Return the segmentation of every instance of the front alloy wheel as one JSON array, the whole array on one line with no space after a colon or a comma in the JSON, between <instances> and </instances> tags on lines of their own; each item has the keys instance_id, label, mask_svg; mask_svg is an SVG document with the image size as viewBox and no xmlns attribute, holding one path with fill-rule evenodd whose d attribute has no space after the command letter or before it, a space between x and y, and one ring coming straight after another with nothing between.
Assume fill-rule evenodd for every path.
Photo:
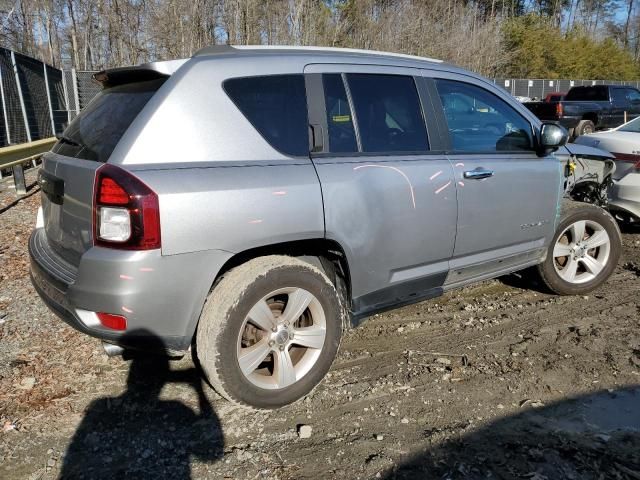
<instances>
[{"instance_id":1,"label":"front alloy wheel","mask_svg":"<svg viewBox=\"0 0 640 480\"><path fill-rule=\"evenodd\" d=\"M578 220L566 228L558 238L553 250L554 264L556 271L562 279L569 283L578 284L594 280L605 268L609 259L611 248L611 240L605 228L597 222L588 220Z\"/></svg>"},{"instance_id":2,"label":"front alloy wheel","mask_svg":"<svg viewBox=\"0 0 640 480\"><path fill-rule=\"evenodd\" d=\"M621 235L615 219L601 207L579 202L565 201L559 225L547 252L546 260L537 267L540 278L553 292L564 295L584 294L598 287L613 273L621 253Z\"/></svg>"}]
</instances>

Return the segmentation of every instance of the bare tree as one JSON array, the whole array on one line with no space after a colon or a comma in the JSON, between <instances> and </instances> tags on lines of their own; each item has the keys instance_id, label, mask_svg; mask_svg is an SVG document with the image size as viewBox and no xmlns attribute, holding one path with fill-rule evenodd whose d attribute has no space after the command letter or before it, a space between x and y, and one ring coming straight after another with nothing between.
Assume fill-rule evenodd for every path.
<instances>
[{"instance_id":1,"label":"bare tree","mask_svg":"<svg viewBox=\"0 0 640 480\"><path fill-rule=\"evenodd\" d=\"M187 57L204 46L217 43L242 44L276 44L341 46L402 52L441 58L487 75L499 74L511 59L504 41L503 26L509 19L532 11L547 18L559 29L581 28L594 38L602 34L614 38L631 51L638 51L637 17L633 16L635 0L625 0L627 19L621 24L611 13L619 0L0 0L0 36L4 45L54 64L90 69L139 63L150 60Z\"/></svg>"}]
</instances>

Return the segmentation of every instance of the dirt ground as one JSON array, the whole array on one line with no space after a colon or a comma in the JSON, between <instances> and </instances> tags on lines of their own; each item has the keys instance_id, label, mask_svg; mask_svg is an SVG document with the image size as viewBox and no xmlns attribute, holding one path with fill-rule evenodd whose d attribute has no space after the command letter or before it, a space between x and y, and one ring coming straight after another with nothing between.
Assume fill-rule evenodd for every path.
<instances>
[{"instance_id":1,"label":"dirt ground","mask_svg":"<svg viewBox=\"0 0 640 480\"><path fill-rule=\"evenodd\" d=\"M170 362L160 357L124 359L106 357L99 342L74 331L46 309L28 282L27 238L34 224L39 197L36 193L0 215L0 478L12 479L93 478L213 478L252 479L361 478L640 479L640 231L625 231L623 259L609 282L586 297L557 297L544 292L539 285L515 275L483 283L438 298L374 317L345 335L336 363L322 385L301 402L275 412L256 412L230 406L201 382L190 357ZM308 439L298 436L302 425L312 428ZM0 192L0 206L13 194Z\"/></svg>"}]
</instances>

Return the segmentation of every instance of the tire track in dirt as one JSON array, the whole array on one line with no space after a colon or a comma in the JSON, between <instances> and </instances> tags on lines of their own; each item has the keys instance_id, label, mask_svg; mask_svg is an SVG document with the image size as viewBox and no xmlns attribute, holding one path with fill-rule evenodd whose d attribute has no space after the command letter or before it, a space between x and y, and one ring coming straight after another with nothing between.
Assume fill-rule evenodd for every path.
<instances>
[{"instance_id":1,"label":"tire track in dirt","mask_svg":"<svg viewBox=\"0 0 640 480\"><path fill-rule=\"evenodd\" d=\"M495 423L519 417L533 405L546 405L578 395L640 385L640 231L624 233L624 251L621 265L607 283L585 298L549 296L516 276L480 283L432 300L376 316L345 335L336 362L323 383L309 397L280 411L251 412L231 406L210 391L206 393L221 422L225 437L224 458L214 463L195 458L191 462L193 478L371 478L390 472L414 453L437 455L450 441L473 439L474 432L488 431L479 444L481 449L505 442L505 432L486 430ZM121 360L104 358L98 342L75 332L49 313L30 287L27 276L26 235L32 225L38 200L35 195L2 214L0 308L6 315L0 329L2 363L0 370L0 424L9 421L18 428L0 435L0 476L9 471L12 478L54 477L60 456L92 401L108 396L118 396L125 390L129 364ZM509 443L501 452L517 452L520 442L532 451L531 473L541 464L565 466L550 447L535 453L545 438L527 439L526 428L514 422ZM453 456L444 456L440 462L461 478L478 456L468 444L455 446ZM162 396L198 410L198 396L185 384L171 383L163 387ZM617 463L640 452L637 443L619 443L613 435L608 443L595 439L598 450L615 452ZM479 467L491 466L497 478L509 478L507 457L485 454ZM313 426L312 437L303 441L296 434L297 424ZM104 451L136 446L104 444L95 459L101 463ZM190 358L185 358L172 366L173 371L193 369ZM22 380L32 377L37 381L31 390L20 389ZM605 471L613 478L626 478L612 469ZM583 450L567 450L567 455L579 455ZM446 354L466 355L468 364L457 357ZM171 431L161 441L173 442Z\"/></svg>"}]
</instances>

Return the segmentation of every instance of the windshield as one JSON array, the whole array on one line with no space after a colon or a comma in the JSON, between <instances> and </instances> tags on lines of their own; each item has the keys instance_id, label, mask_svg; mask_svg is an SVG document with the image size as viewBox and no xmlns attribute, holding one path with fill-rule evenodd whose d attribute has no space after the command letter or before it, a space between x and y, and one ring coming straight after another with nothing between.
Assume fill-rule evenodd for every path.
<instances>
[{"instance_id":1,"label":"windshield","mask_svg":"<svg viewBox=\"0 0 640 480\"><path fill-rule=\"evenodd\" d=\"M640 117L638 117L617 129L619 131L632 132L636 133L640 133Z\"/></svg>"},{"instance_id":2,"label":"windshield","mask_svg":"<svg viewBox=\"0 0 640 480\"><path fill-rule=\"evenodd\" d=\"M102 90L80 113L65 130L52 151L61 155L100 162L106 162L119 141L133 121L166 79L163 79L125 84Z\"/></svg>"}]
</instances>

